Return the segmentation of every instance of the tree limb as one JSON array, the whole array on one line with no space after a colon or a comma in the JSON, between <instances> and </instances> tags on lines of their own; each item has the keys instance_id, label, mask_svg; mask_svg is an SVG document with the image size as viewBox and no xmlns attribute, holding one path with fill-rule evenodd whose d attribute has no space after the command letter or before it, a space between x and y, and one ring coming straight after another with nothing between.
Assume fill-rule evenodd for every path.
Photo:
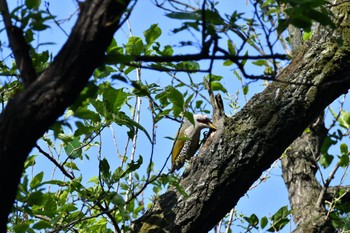
<instances>
[{"instance_id":1,"label":"tree limb","mask_svg":"<svg viewBox=\"0 0 350 233\"><path fill-rule=\"evenodd\" d=\"M127 10L127 7L130 1L100 0L89 0L84 3L83 8L69 38L50 66L29 86L22 92L13 97L8 103L5 109L0 116L0 176L8 178L2 181L0 196L0 232L6 232L6 227L7 219L16 195L25 160L38 139L42 136L71 103L76 99L97 66L99 66L104 58L104 54L113 37L114 33L120 26L120 19Z\"/></svg>"},{"instance_id":2,"label":"tree limb","mask_svg":"<svg viewBox=\"0 0 350 233\"><path fill-rule=\"evenodd\" d=\"M233 208L250 187L260 176L283 152L324 109L328 105L350 88L350 80L349 76L350 68L350 29L350 3L346 3L332 8L337 27L333 29L318 27L312 39L307 44L300 48L291 64L279 74L278 80L302 83L309 83L313 85L290 85L279 82L273 82L261 93L254 96L239 113L232 117L224 117L217 124L217 128L212 145L202 152L190 167L186 177L182 178L181 184L188 194L189 198L184 198L177 190L171 188L156 200L152 208L143 216L134 222L133 231L142 232L208 232L229 210ZM342 43L336 43L341 39Z\"/></svg>"},{"instance_id":3,"label":"tree limb","mask_svg":"<svg viewBox=\"0 0 350 233\"><path fill-rule=\"evenodd\" d=\"M308 232L312 233L325 232L335 232L330 220L326 218L327 212L324 203L323 195L320 202L319 200L323 189L316 178L316 173L318 168L316 159L319 155L322 144L327 134L327 130L324 125L324 118L322 113L309 127L309 130L304 132L301 136L297 138L285 152L282 161L282 174L288 190L293 219L296 224L296 228L293 232L297 233Z\"/></svg>"}]
</instances>

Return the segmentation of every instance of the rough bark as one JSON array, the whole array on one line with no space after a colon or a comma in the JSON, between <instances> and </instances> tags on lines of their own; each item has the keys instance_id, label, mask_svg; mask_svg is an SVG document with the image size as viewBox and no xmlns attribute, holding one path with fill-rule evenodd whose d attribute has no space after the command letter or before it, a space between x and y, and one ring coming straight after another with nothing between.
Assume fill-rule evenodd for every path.
<instances>
[{"instance_id":1,"label":"rough bark","mask_svg":"<svg viewBox=\"0 0 350 233\"><path fill-rule=\"evenodd\" d=\"M311 233L324 232L335 232L330 220L327 216L327 211L323 203L319 206L318 200L322 190L321 186L317 180L315 175L318 169L317 160L324 138L326 137L327 131L324 125L323 117L319 117L314 123L309 126L309 130L305 132L290 145L287 149L283 156L282 163L283 178L288 189L290 203L291 205L293 218L297 228L293 232L298 233L307 232Z\"/></svg>"},{"instance_id":2,"label":"rough bark","mask_svg":"<svg viewBox=\"0 0 350 233\"><path fill-rule=\"evenodd\" d=\"M133 231L138 232L208 232L239 200L259 177L284 151L323 110L327 106L339 96L347 92L350 86L349 72L350 68L350 3L344 3L331 8L336 17L335 22L337 26L335 29L317 27L312 39L301 47L290 65L283 70L278 77L278 81L273 82L261 93L253 97L242 110L233 117L224 117L217 122L218 129L210 146L200 154L182 179L181 184L189 194L188 198L183 197L174 189L170 189L156 200L152 208L142 217L134 222Z\"/></svg>"},{"instance_id":3,"label":"rough bark","mask_svg":"<svg viewBox=\"0 0 350 233\"><path fill-rule=\"evenodd\" d=\"M32 83L22 92L18 94L9 101L5 109L0 116L0 174L2 181L0 195L0 232L6 232L6 226L8 215L14 202L24 163L29 153L34 146L36 142L64 111L77 97L88 81L94 70L104 60L104 53L111 41L115 31L120 27L120 18L126 11L129 1L101 0L89 0L84 3L77 21L69 38L50 66Z\"/></svg>"}]
</instances>

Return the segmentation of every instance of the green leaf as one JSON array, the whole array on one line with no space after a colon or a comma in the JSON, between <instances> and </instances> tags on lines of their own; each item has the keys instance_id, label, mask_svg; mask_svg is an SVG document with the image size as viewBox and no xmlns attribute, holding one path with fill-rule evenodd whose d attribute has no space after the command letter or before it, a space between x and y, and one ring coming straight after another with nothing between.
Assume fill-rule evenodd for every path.
<instances>
[{"instance_id":1,"label":"green leaf","mask_svg":"<svg viewBox=\"0 0 350 233\"><path fill-rule=\"evenodd\" d=\"M25 162L24 169L24 170L31 166L34 166L35 164L35 157L36 159L37 155L32 155L30 156L29 156Z\"/></svg>"},{"instance_id":2,"label":"green leaf","mask_svg":"<svg viewBox=\"0 0 350 233\"><path fill-rule=\"evenodd\" d=\"M101 128L99 124L98 123L96 127L89 126L88 124L85 124L79 121L75 122L77 128L74 133L74 136L77 137L82 136L80 135L85 135L90 136L93 131L98 128Z\"/></svg>"},{"instance_id":3,"label":"green leaf","mask_svg":"<svg viewBox=\"0 0 350 233\"><path fill-rule=\"evenodd\" d=\"M141 83L143 82L137 81L132 81L132 85L134 88L134 90L132 92L136 95L141 97L144 96L150 96L149 88L145 85Z\"/></svg>"},{"instance_id":4,"label":"green leaf","mask_svg":"<svg viewBox=\"0 0 350 233\"><path fill-rule=\"evenodd\" d=\"M325 154L321 154L321 156L319 160L319 162L323 167L324 168L330 167L329 166L332 162L334 158L334 156L330 155L327 153Z\"/></svg>"},{"instance_id":5,"label":"green leaf","mask_svg":"<svg viewBox=\"0 0 350 233\"><path fill-rule=\"evenodd\" d=\"M77 208L73 203L68 203L63 205L62 205L60 209L59 207L59 211L62 212L70 213L78 209Z\"/></svg>"},{"instance_id":6,"label":"green leaf","mask_svg":"<svg viewBox=\"0 0 350 233\"><path fill-rule=\"evenodd\" d=\"M167 45L166 45L163 50L161 55L168 56L172 56L174 52L173 48L171 46Z\"/></svg>"},{"instance_id":7,"label":"green leaf","mask_svg":"<svg viewBox=\"0 0 350 233\"><path fill-rule=\"evenodd\" d=\"M168 86L167 89L168 94L167 96L170 101L173 105L173 109L174 113L175 116L179 116L180 113L183 112L184 108L184 98L180 91L179 92L176 88Z\"/></svg>"},{"instance_id":8,"label":"green leaf","mask_svg":"<svg viewBox=\"0 0 350 233\"><path fill-rule=\"evenodd\" d=\"M133 36L131 37L130 37L127 44L126 45L126 51L128 55L138 56L141 55L142 52L144 48L144 46L141 38Z\"/></svg>"},{"instance_id":9,"label":"green leaf","mask_svg":"<svg viewBox=\"0 0 350 233\"><path fill-rule=\"evenodd\" d=\"M117 80L123 82L124 83L128 83L128 79L127 78L120 74L114 74L112 75L111 76L112 81L113 80Z\"/></svg>"},{"instance_id":10,"label":"green leaf","mask_svg":"<svg viewBox=\"0 0 350 233\"><path fill-rule=\"evenodd\" d=\"M265 215L262 219L261 217L260 224L260 226L262 229L265 228L268 223L268 219Z\"/></svg>"},{"instance_id":11,"label":"green leaf","mask_svg":"<svg viewBox=\"0 0 350 233\"><path fill-rule=\"evenodd\" d=\"M313 9L307 9L307 15L313 20L320 23L321 25L326 26L331 26L333 29L335 26L332 20L329 16L330 15L329 11L320 12L320 11Z\"/></svg>"},{"instance_id":12,"label":"green leaf","mask_svg":"<svg viewBox=\"0 0 350 233\"><path fill-rule=\"evenodd\" d=\"M350 111L348 112L343 111L342 110L341 115L340 117L343 124L343 128L344 126L347 130L348 129L350 128Z\"/></svg>"},{"instance_id":13,"label":"green leaf","mask_svg":"<svg viewBox=\"0 0 350 233\"><path fill-rule=\"evenodd\" d=\"M257 61L253 61L252 63L258 66L267 66L268 65L267 60L255 60Z\"/></svg>"},{"instance_id":14,"label":"green leaf","mask_svg":"<svg viewBox=\"0 0 350 233\"><path fill-rule=\"evenodd\" d=\"M194 72L200 69L200 66L198 62L192 61L183 61L185 62L180 62L177 64L176 64L175 68L181 70L183 70L189 72Z\"/></svg>"},{"instance_id":15,"label":"green leaf","mask_svg":"<svg viewBox=\"0 0 350 233\"><path fill-rule=\"evenodd\" d=\"M184 114L184 116L190 123L191 121L191 124L195 125L193 114L191 112L187 112L187 110Z\"/></svg>"},{"instance_id":16,"label":"green leaf","mask_svg":"<svg viewBox=\"0 0 350 233\"><path fill-rule=\"evenodd\" d=\"M117 113L126 102L127 100L128 94L123 91L123 88L117 89L113 88L112 86L108 85L106 89L104 90L103 95L103 101L106 107L106 110L110 112L111 113Z\"/></svg>"},{"instance_id":17,"label":"green leaf","mask_svg":"<svg viewBox=\"0 0 350 233\"><path fill-rule=\"evenodd\" d=\"M108 194L109 200L114 204L119 207L124 208L125 204L126 204L124 198L122 196L115 192L111 192L109 193Z\"/></svg>"},{"instance_id":18,"label":"green leaf","mask_svg":"<svg viewBox=\"0 0 350 233\"><path fill-rule=\"evenodd\" d=\"M29 223L25 222L26 223L22 223L14 225L13 230L15 231L13 232L20 233L24 233L28 232L29 227Z\"/></svg>"},{"instance_id":19,"label":"green leaf","mask_svg":"<svg viewBox=\"0 0 350 233\"><path fill-rule=\"evenodd\" d=\"M203 101L202 100L198 100L197 102L196 100L196 107L197 109L201 108L201 107L203 103Z\"/></svg>"},{"instance_id":20,"label":"green leaf","mask_svg":"<svg viewBox=\"0 0 350 233\"><path fill-rule=\"evenodd\" d=\"M63 164L65 165L63 166L66 166L68 168L79 171L79 169L75 163L73 162L67 162Z\"/></svg>"},{"instance_id":21,"label":"green leaf","mask_svg":"<svg viewBox=\"0 0 350 233\"><path fill-rule=\"evenodd\" d=\"M114 182L118 182L123 175L125 174L122 168L118 167L119 168L116 168L112 175L112 179Z\"/></svg>"},{"instance_id":22,"label":"green leaf","mask_svg":"<svg viewBox=\"0 0 350 233\"><path fill-rule=\"evenodd\" d=\"M208 10L206 10L205 13L206 18L207 22L208 22L215 25L223 25L225 24L223 20L220 16L216 11Z\"/></svg>"},{"instance_id":23,"label":"green leaf","mask_svg":"<svg viewBox=\"0 0 350 233\"><path fill-rule=\"evenodd\" d=\"M37 188L41 183L44 175L44 172L43 171L34 176L30 183L30 188L33 189Z\"/></svg>"},{"instance_id":24,"label":"green leaf","mask_svg":"<svg viewBox=\"0 0 350 233\"><path fill-rule=\"evenodd\" d=\"M254 214L253 214L249 217L243 217L249 224L250 225L256 228L256 227L259 223L259 221L258 217Z\"/></svg>"},{"instance_id":25,"label":"green leaf","mask_svg":"<svg viewBox=\"0 0 350 233\"><path fill-rule=\"evenodd\" d=\"M99 114L98 114L95 112L90 110L86 107L80 107L82 108L78 108L77 111L74 112L74 116L78 117L79 118L84 119L91 120L95 122L100 122L101 120Z\"/></svg>"},{"instance_id":26,"label":"green leaf","mask_svg":"<svg viewBox=\"0 0 350 233\"><path fill-rule=\"evenodd\" d=\"M100 160L99 167L99 169L101 173L104 178L109 178L111 176L110 167L110 166L106 158L102 158L104 159Z\"/></svg>"},{"instance_id":27,"label":"green leaf","mask_svg":"<svg viewBox=\"0 0 350 233\"><path fill-rule=\"evenodd\" d=\"M244 67L248 59L244 59L241 61L241 65ZM247 50L244 56L248 56L248 50Z\"/></svg>"},{"instance_id":28,"label":"green leaf","mask_svg":"<svg viewBox=\"0 0 350 233\"><path fill-rule=\"evenodd\" d=\"M107 109L105 103L99 100L91 100L91 103L94 108L95 108L98 113L105 117L107 117L108 113L107 115Z\"/></svg>"},{"instance_id":29,"label":"green leaf","mask_svg":"<svg viewBox=\"0 0 350 233\"><path fill-rule=\"evenodd\" d=\"M309 41L311 38L313 34L312 31L307 32L306 30L305 33L304 31L302 38L303 36L303 41Z\"/></svg>"},{"instance_id":30,"label":"green leaf","mask_svg":"<svg viewBox=\"0 0 350 233\"><path fill-rule=\"evenodd\" d=\"M41 0L25 0L25 5L30 9L38 9L41 3Z\"/></svg>"},{"instance_id":31,"label":"green leaf","mask_svg":"<svg viewBox=\"0 0 350 233\"><path fill-rule=\"evenodd\" d=\"M52 227L52 226L48 221L40 220L34 224L32 228L38 230L44 229L48 229Z\"/></svg>"},{"instance_id":32,"label":"green leaf","mask_svg":"<svg viewBox=\"0 0 350 233\"><path fill-rule=\"evenodd\" d=\"M147 137L152 144L152 140L146 129L141 125L127 116L124 112L119 112L113 116L113 119L117 124L123 126L121 125L127 126L130 130L128 133L129 137L132 137L134 134L134 127L138 128L139 129L144 132Z\"/></svg>"},{"instance_id":33,"label":"green leaf","mask_svg":"<svg viewBox=\"0 0 350 233\"><path fill-rule=\"evenodd\" d=\"M279 231L289 222L289 219L287 218L290 213L290 210L288 210L288 206L283 206L271 217L272 222L272 226L266 231L272 232Z\"/></svg>"},{"instance_id":34,"label":"green leaf","mask_svg":"<svg viewBox=\"0 0 350 233\"><path fill-rule=\"evenodd\" d=\"M180 19L185 20L183 19L190 20L199 20L201 19L201 15L200 15L197 10L196 12L188 12L190 13L182 12L175 12L166 14L167 17L175 19Z\"/></svg>"},{"instance_id":35,"label":"green leaf","mask_svg":"<svg viewBox=\"0 0 350 233\"><path fill-rule=\"evenodd\" d=\"M159 24L152 24L149 29L148 29L144 32L145 40L146 38L147 48L152 44L158 39L162 32L158 25Z\"/></svg>"},{"instance_id":36,"label":"green leaf","mask_svg":"<svg viewBox=\"0 0 350 233\"><path fill-rule=\"evenodd\" d=\"M51 184L59 186L67 186L67 182L59 180L49 180L42 183L45 184Z\"/></svg>"},{"instance_id":37,"label":"green leaf","mask_svg":"<svg viewBox=\"0 0 350 233\"><path fill-rule=\"evenodd\" d=\"M225 87L219 82L213 81L215 82L211 82L211 89L214 91L221 91L225 93L227 93L227 91Z\"/></svg>"},{"instance_id":38,"label":"green leaf","mask_svg":"<svg viewBox=\"0 0 350 233\"><path fill-rule=\"evenodd\" d=\"M249 85L244 85L243 88L243 94L246 95L248 94L249 89Z\"/></svg>"},{"instance_id":39,"label":"green leaf","mask_svg":"<svg viewBox=\"0 0 350 233\"><path fill-rule=\"evenodd\" d=\"M241 75L238 71L234 70L234 74L240 82L241 80L242 82L242 76Z\"/></svg>"},{"instance_id":40,"label":"green leaf","mask_svg":"<svg viewBox=\"0 0 350 233\"><path fill-rule=\"evenodd\" d=\"M347 144L343 143L340 145L340 150L342 155L348 155L349 153Z\"/></svg>"},{"instance_id":41,"label":"green leaf","mask_svg":"<svg viewBox=\"0 0 350 233\"><path fill-rule=\"evenodd\" d=\"M224 78L223 77L218 75L210 74L211 75L206 75L208 76L204 77L210 81L220 81Z\"/></svg>"},{"instance_id":42,"label":"green leaf","mask_svg":"<svg viewBox=\"0 0 350 233\"><path fill-rule=\"evenodd\" d=\"M228 52L229 50L230 55L231 55L235 56L236 54L236 50L234 46L233 45L231 40L227 40Z\"/></svg>"},{"instance_id":43,"label":"green leaf","mask_svg":"<svg viewBox=\"0 0 350 233\"><path fill-rule=\"evenodd\" d=\"M349 162L349 156L347 155L343 155L339 157L340 161L339 162L339 166L343 167L344 168L348 166Z\"/></svg>"},{"instance_id":44,"label":"green leaf","mask_svg":"<svg viewBox=\"0 0 350 233\"><path fill-rule=\"evenodd\" d=\"M223 63L224 66L230 66L234 64L235 63L231 60L225 60Z\"/></svg>"},{"instance_id":45,"label":"green leaf","mask_svg":"<svg viewBox=\"0 0 350 233\"><path fill-rule=\"evenodd\" d=\"M73 139L66 142L66 146L64 148L65 151L68 157L72 159L81 158L82 154L82 151L80 142L78 138L74 137Z\"/></svg>"},{"instance_id":46,"label":"green leaf","mask_svg":"<svg viewBox=\"0 0 350 233\"><path fill-rule=\"evenodd\" d=\"M327 136L324 140L322 145L321 148L320 152L321 156L319 162L324 168L327 168L331 163L334 157L335 156L329 155L328 151L331 146L336 144L336 140L335 142L330 136Z\"/></svg>"},{"instance_id":47,"label":"green leaf","mask_svg":"<svg viewBox=\"0 0 350 233\"><path fill-rule=\"evenodd\" d=\"M79 108L83 107L87 107L90 103L90 99L94 99L98 97L97 96L99 88L94 82L95 81L90 81L81 92L79 96L75 101L69 108L70 109L74 111L75 111Z\"/></svg>"},{"instance_id":48,"label":"green leaf","mask_svg":"<svg viewBox=\"0 0 350 233\"><path fill-rule=\"evenodd\" d=\"M30 205L37 205L39 206L43 204L44 202L43 193L40 191L34 191L36 192L31 192L28 197L27 202Z\"/></svg>"},{"instance_id":49,"label":"green leaf","mask_svg":"<svg viewBox=\"0 0 350 233\"><path fill-rule=\"evenodd\" d=\"M338 158L340 159L339 164L342 167L344 167L348 166L349 162L349 153L347 144L343 143L340 146L340 150L342 155Z\"/></svg>"},{"instance_id":50,"label":"green leaf","mask_svg":"<svg viewBox=\"0 0 350 233\"><path fill-rule=\"evenodd\" d=\"M137 161L131 161L131 162L127 164L127 169L126 169L121 177L123 177L128 174L138 169L139 169L143 162L143 157L141 156L140 155Z\"/></svg>"},{"instance_id":51,"label":"green leaf","mask_svg":"<svg viewBox=\"0 0 350 233\"><path fill-rule=\"evenodd\" d=\"M194 96L194 93L193 93L187 97L185 103L185 105L186 107L190 105L191 102L192 104L192 100Z\"/></svg>"}]
</instances>

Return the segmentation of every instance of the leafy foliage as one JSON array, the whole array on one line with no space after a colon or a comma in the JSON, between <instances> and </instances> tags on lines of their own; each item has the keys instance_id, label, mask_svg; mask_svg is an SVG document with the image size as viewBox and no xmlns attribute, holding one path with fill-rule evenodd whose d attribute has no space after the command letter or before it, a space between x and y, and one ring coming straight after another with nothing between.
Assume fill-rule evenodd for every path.
<instances>
[{"instance_id":1,"label":"leafy foliage","mask_svg":"<svg viewBox=\"0 0 350 233\"><path fill-rule=\"evenodd\" d=\"M180 184L177 174L167 174L166 163L170 156L170 143L167 151L158 151L164 137L172 137L176 130L170 122L179 122L186 118L194 124L193 113L211 114L211 107L209 93L214 92L225 96L226 113L233 115L256 90L255 84L246 80L273 80L281 67L279 57L274 53L276 40L286 41L283 37L287 26L293 25L304 30L304 38L309 39L314 21L327 26L334 26L327 10L327 2L322 0L299 1L295 0L268 0L254 2L246 12L220 10L218 1L208 1L192 7L171 1L174 5L157 5L171 22L176 22L171 30L172 36L180 36L176 44L163 39L170 30L161 28L162 23L147 25L142 35L132 35L124 40L116 37L109 46L105 54L105 58L77 99L42 138L27 160L10 222L9 232L64 231L117 232L122 228L127 231L132 221L141 216L147 209L155 197L171 186L176 188L185 199L191 196ZM21 29L27 42L35 71L40 75L53 60L54 53L51 46L56 43L55 39L42 41L40 36L52 30L61 30L62 25L78 14L66 15L67 19L61 20L50 12L50 1L45 1L45 8L41 0L26 0L11 11L12 22ZM346 140L350 126L350 113L343 110L338 113L331 110L338 127L336 131L328 135L321 149L320 165L326 169L336 160L339 166L345 169L349 166L349 152ZM248 216L243 214L237 217L242 224L238 226L248 232L263 230L269 232L281 231L289 222L291 211L285 205L272 215L260 218L254 213ZM17 66L10 55L0 62L0 69L3 76L0 85L0 99L2 111L10 99L24 88ZM342 229L349 225L343 216L349 212L348 205L339 201L329 204L331 218L337 228ZM232 226L229 216L223 220L229 230ZM2 42L0 51L11 53ZM228 80L222 69L227 69L231 75ZM338 156L331 148L339 145ZM253 17L246 14L250 9L254 12ZM256 77L250 73L251 69L260 75ZM339 198L344 194L345 190L339 190ZM265 83L259 82L260 88ZM222 65L217 60L223 60Z\"/></svg>"}]
</instances>

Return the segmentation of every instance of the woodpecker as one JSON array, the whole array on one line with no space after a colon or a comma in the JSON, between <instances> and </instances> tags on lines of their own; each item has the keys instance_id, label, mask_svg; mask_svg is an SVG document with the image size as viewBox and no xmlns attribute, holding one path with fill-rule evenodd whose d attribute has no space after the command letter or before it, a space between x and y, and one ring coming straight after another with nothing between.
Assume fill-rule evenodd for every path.
<instances>
[{"instance_id":1,"label":"woodpecker","mask_svg":"<svg viewBox=\"0 0 350 233\"><path fill-rule=\"evenodd\" d=\"M200 131L205 128L216 129L210 119L206 115L198 114L194 114L194 125L187 120L182 124L176 136L172 150L172 167L171 172L180 169L184 165L185 161L191 158L196 152L199 148Z\"/></svg>"}]
</instances>

